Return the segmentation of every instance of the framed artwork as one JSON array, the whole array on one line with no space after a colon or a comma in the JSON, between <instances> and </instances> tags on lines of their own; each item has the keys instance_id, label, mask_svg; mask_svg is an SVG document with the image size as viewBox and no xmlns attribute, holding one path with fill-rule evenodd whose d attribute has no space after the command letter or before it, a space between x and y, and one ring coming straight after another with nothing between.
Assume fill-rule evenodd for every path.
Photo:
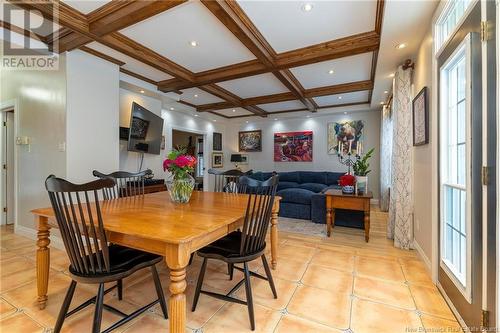
<instances>
[{"instance_id":1,"label":"framed artwork","mask_svg":"<svg viewBox=\"0 0 500 333\"><path fill-rule=\"evenodd\" d=\"M313 158L313 131L298 131L294 132L274 133L274 162L312 162Z\"/></svg>"},{"instance_id":2,"label":"framed artwork","mask_svg":"<svg viewBox=\"0 0 500 333\"><path fill-rule=\"evenodd\" d=\"M429 123L428 120L428 108L427 91L427 87L424 87L417 95L413 100L412 104L413 108L413 146L417 146L424 145L429 143L428 132Z\"/></svg>"},{"instance_id":3,"label":"framed artwork","mask_svg":"<svg viewBox=\"0 0 500 333\"><path fill-rule=\"evenodd\" d=\"M239 152L258 152L262 151L262 130L253 130L251 131L239 131Z\"/></svg>"},{"instance_id":4,"label":"framed artwork","mask_svg":"<svg viewBox=\"0 0 500 333\"><path fill-rule=\"evenodd\" d=\"M223 153L221 152L213 152L212 155L212 168L222 168L223 166Z\"/></svg>"},{"instance_id":5,"label":"framed artwork","mask_svg":"<svg viewBox=\"0 0 500 333\"><path fill-rule=\"evenodd\" d=\"M358 144L362 139L363 136L364 122L360 120L354 120L350 121L329 123L327 128L328 134L327 132L328 145L327 143L328 154L337 154L341 152L348 153L349 149L349 145L351 144L351 150L352 154L357 154L359 148ZM338 150L340 146L341 151Z\"/></svg>"},{"instance_id":6,"label":"framed artwork","mask_svg":"<svg viewBox=\"0 0 500 333\"><path fill-rule=\"evenodd\" d=\"M213 150L216 151L222 151L222 133L213 132Z\"/></svg>"},{"instance_id":7,"label":"framed artwork","mask_svg":"<svg viewBox=\"0 0 500 333\"><path fill-rule=\"evenodd\" d=\"M241 154L241 162L238 163L241 165L248 165L249 161L249 157L248 154Z\"/></svg>"}]
</instances>

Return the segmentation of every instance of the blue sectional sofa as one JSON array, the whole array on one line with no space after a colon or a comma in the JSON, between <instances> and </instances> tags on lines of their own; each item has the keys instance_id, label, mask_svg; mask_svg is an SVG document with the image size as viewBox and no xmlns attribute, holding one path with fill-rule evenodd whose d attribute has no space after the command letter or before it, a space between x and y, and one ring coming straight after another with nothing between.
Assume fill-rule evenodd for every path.
<instances>
[{"instance_id":1,"label":"blue sectional sofa","mask_svg":"<svg viewBox=\"0 0 500 333\"><path fill-rule=\"evenodd\" d=\"M281 197L279 216L285 217L311 220L315 223L326 223L326 203L324 191L331 188L341 188L338 184L339 178L345 173L333 172L296 171L292 172L278 172L279 180L277 191L277 195ZM363 212L336 210L336 225L359 227L363 227ZM271 177L274 172L256 172L248 176L254 179L262 181Z\"/></svg>"}]
</instances>

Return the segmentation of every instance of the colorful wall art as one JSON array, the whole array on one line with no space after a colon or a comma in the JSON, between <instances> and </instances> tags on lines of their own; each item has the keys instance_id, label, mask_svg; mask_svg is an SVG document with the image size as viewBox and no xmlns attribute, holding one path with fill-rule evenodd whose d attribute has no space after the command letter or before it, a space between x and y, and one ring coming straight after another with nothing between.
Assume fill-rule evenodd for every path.
<instances>
[{"instance_id":1,"label":"colorful wall art","mask_svg":"<svg viewBox=\"0 0 500 333\"><path fill-rule=\"evenodd\" d=\"M239 131L239 152L258 152L262 151L262 130L254 130L252 131Z\"/></svg>"},{"instance_id":2,"label":"colorful wall art","mask_svg":"<svg viewBox=\"0 0 500 333\"><path fill-rule=\"evenodd\" d=\"M327 145L328 154L348 153L350 148L352 154L357 154L361 153L361 143L363 134L364 122L360 120L354 120L352 121L347 121L338 123L336 122L328 124L328 147Z\"/></svg>"},{"instance_id":3,"label":"colorful wall art","mask_svg":"<svg viewBox=\"0 0 500 333\"><path fill-rule=\"evenodd\" d=\"M298 131L296 132L274 133L274 162L312 162L313 158L313 131Z\"/></svg>"}]
</instances>

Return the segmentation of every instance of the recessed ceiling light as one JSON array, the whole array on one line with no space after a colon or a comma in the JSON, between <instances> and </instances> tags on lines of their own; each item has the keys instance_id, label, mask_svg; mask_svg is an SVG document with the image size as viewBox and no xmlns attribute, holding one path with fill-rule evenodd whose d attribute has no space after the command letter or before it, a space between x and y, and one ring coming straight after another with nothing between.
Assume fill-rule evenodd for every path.
<instances>
[{"instance_id":1,"label":"recessed ceiling light","mask_svg":"<svg viewBox=\"0 0 500 333\"><path fill-rule=\"evenodd\" d=\"M334 72L334 70L332 69L328 71L329 74L333 74Z\"/></svg>"},{"instance_id":2,"label":"recessed ceiling light","mask_svg":"<svg viewBox=\"0 0 500 333\"><path fill-rule=\"evenodd\" d=\"M342 100L342 96L338 96L339 101L341 98Z\"/></svg>"},{"instance_id":3,"label":"recessed ceiling light","mask_svg":"<svg viewBox=\"0 0 500 333\"><path fill-rule=\"evenodd\" d=\"M196 94L193 96L196 98L199 96Z\"/></svg>"},{"instance_id":4,"label":"recessed ceiling light","mask_svg":"<svg viewBox=\"0 0 500 333\"><path fill-rule=\"evenodd\" d=\"M140 93L143 94L146 92L144 90L140 90Z\"/></svg>"},{"instance_id":5,"label":"recessed ceiling light","mask_svg":"<svg viewBox=\"0 0 500 333\"><path fill-rule=\"evenodd\" d=\"M237 110L233 109L232 108L232 112L235 112Z\"/></svg>"},{"instance_id":6,"label":"recessed ceiling light","mask_svg":"<svg viewBox=\"0 0 500 333\"><path fill-rule=\"evenodd\" d=\"M303 11L308 12L312 10L313 9L313 5L309 3L304 3L306 4L303 4L301 8L302 8Z\"/></svg>"},{"instance_id":7,"label":"recessed ceiling light","mask_svg":"<svg viewBox=\"0 0 500 333\"><path fill-rule=\"evenodd\" d=\"M393 73L392 73L388 75L390 76L388 77L392 78L396 75Z\"/></svg>"},{"instance_id":8,"label":"recessed ceiling light","mask_svg":"<svg viewBox=\"0 0 500 333\"><path fill-rule=\"evenodd\" d=\"M385 89L384 94L388 94L388 91L386 90Z\"/></svg>"},{"instance_id":9,"label":"recessed ceiling light","mask_svg":"<svg viewBox=\"0 0 500 333\"><path fill-rule=\"evenodd\" d=\"M200 115L196 114L193 116L197 117Z\"/></svg>"},{"instance_id":10,"label":"recessed ceiling light","mask_svg":"<svg viewBox=\"0 0 500 333\"><path fill-rule=\"evenodd\" d=\"M249 122L250 121L246 121L247 125Z\"/></svg>"},{"instance_id":11,"label":"recessed ceiling light","mask_svg":"<svg viewBox=\"0 0 500 333\"><path fill-rule=\"evenodd\" d=\"M308 116L307 114L306 118L310 118L309 114Z\"/></svg>"},{"instance_id":12,"label":"recessed ceiling light","mask_svg":"<svg viewBox=\"0 0 500 333\"><path fill-rule=\"evenodd\" d=\"M344 115L347 115L347 112L344 112Z\"/></svg>"},{"instance_id":13,"label":"recessed ceiling light","mask_svg":"<svg viewBox=\"0 0 500 333\"><path fill-rule=\"evenodd\" d=\"M190 46L194 47L198 46L198 42L194 40L189 42Z\"/></svg>"},{"instance_id":14,"label":"recessed ceiling light","mask_svg":"<svg viewBox=\"0 0 500 333\"><path fill-rule=\"evenodd\" d=\"M173 111L175 109L172 107L170 107L170 110Z\"/></svg>"},{"instance_id":15,"label":"recessed ceiling light","mask_svg":"<svg viewBox=\"0 0 500 333\"><path fill-rule=\"evenodd\" d=\"M383 105L384 103L385 102L380 102L380 105Z\"/></svg>"},{"instance_id":16,"label":"recessed ceiling light","mask_svg":"<svg viewBox=\"0 0 500 333\"><path fill-rule=\"evenodd\" d=\"M401 43L397 45L396 48L397 49L402 49L406 47L408 45L405 43Z\"/></svg>"},{"instance_id":17,"label":"recessed ceiling light","mask_svg":"<svg viewBox=\"0 0 500 333\"><path fill-rule=\"evenodd\" d=\"M216 122L218 120L214 119L213 118L213 122Z\"/></svg>"},{"instance_id":18,"label":"recessed ceiling light","mask_svg":"<svg viewBox=\"0 0 500 333\"><path fill-rule=\"evenodd\" d=\"M274 117L274 121L277 121L279 119L275 118Z\"/></svg>"}]
</instances>

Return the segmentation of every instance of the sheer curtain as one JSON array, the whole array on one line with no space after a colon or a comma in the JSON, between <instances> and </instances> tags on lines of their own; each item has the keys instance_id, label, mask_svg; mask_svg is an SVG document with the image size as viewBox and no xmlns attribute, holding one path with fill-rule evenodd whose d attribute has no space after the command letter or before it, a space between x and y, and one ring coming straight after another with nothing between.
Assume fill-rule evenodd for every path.
<instances>
[{"instance_id":1,"label":"sheer curtain","mask_svg":"<svg viewBox=\"0 0 500 333\"><path fill-rule=\"evenodd\" d=\"M413 234L413 199L412 195L413 165L412 119L411 81L412 69L403 70L401 65L395 74L393 92L393 108L392 113L393 135L392 166L392 172L388 230L388 237L394 239L394 246L399 248L406 249L412 248Z\"/></svg>"},{"instance_id":2,"label":"sheer curtain","mask_svg":"<svg viewBox=\"0 0 500 333\"><path fill-rule=\"evenodd\" d=\"M392 118L392 110L391 106L384 106L381 119L381 133L380 162L380 209L385 212L389 211L390 192L392 168L392 141L393 137Z\"/></svg>"}]
</instances>

